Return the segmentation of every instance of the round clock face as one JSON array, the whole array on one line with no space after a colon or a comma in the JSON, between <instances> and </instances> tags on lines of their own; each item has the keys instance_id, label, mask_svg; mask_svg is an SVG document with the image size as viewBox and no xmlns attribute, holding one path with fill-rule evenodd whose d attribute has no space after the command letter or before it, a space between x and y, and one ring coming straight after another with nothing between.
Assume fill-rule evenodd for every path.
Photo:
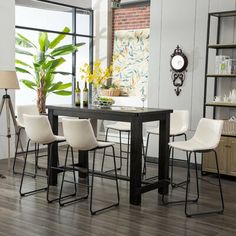
<instances>
[{"instance_id":1,"label":"round clock face","mask_svg":"<svg viewBox=\"0 0 236 236\"><path fill-rule=\"evenodd\" d=\"M184 67L185 63L185 61L183 57L179 55L175 55L172 59L171 62L171 66L172 66L174 70L180 70Z\"/></svg>"}]
</instances>

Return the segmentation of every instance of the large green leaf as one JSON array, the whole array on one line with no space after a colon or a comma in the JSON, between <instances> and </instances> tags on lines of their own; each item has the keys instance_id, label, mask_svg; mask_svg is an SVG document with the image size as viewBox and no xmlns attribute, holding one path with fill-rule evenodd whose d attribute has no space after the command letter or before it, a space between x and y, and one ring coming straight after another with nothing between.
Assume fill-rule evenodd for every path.
<instances>
[{"instance_id":1,"label":"large green leaf","mask_svg":"<svg viewBox=\"0 0 236 236\"><path fill-rule=\"evenodd\" d=\"M29 80L20 80L24 85L31 89L36 90L37 86L35 83Z\"/></svg>"},{"instance_id":2,"label":"large green leaf","mask_svg":"<svg viewBox=\"0 0 236 236\"><path fill-rule=\"evenodd\" d=\"M31 74L29 71L23 68L19 67L15 67L17 72L24 73Z\"/></svg>"},{"instance_id":3,"label":"large green leaf","mask_svg":"<svg viewBox=\"0 0 236 236\"><path fill-rule=\"evenodd\" d=\"M61 90L62 91L58 91L52 92L55 94L64 96L68 96L72 94L72 92L71 91Z\"/></svg>"},{"instance_id":4,"label":"large green leaf","mask_svg":"<svg viewBox=\"0 0 236 236\"><path fill-rule=\"evenodd\" d=\"M23 47L28 48L33 48L31 47L36 48L37 48L33 42L32 42L28 39L19 33L17 33L18 38L17 36L16 39L16 44Z\"/></svg>"},{"instance_id":5,"label":"large green leaf","mask_svg":"<svg viewBox=\"0 0 236 236\"><path fill-rule=\"evenodd\" d=\"M72 83L67 83L63 84L62 82L58 82L54 84L53 85L48 91L49 92L57 91L66 89L70 87L71 87Z\"/></svg>"},{"instance_id":6,"label":"large green leaf","mask_svg":"<svg viewBox=\"0 0 236 236\"><path fill-rule=\"evenodd\" d=\"M60 58L52 60L49 61L44 64L43 63L43 68L46 69L51 72L53 71L59 66L65 62L65 59L61 57Z\"/></svg>"},{"instance_id":7,"label":"large green leaf","mask_svg":"<svg viewBox=\"0 0 236 236\"><path fill-rule=\"evenodd\" d=\"M45 32L40 32L39 37L39 41L40 51L42 52L46 52L48 48L50 43L48 39L48 34Z\"/></svg>"},{"instance_id":8,"label":"large green leaf","mask_svg":"<svg viewBox=\"0 0 236 236\"><path fill-rule=\"evenodd\" d=\"M33 67L28 64L18 59L17 60L16 58L15 63L21 65L28 67L32 69L32 68Z\"/></svg>"},{"instance_id":9,"label":"large green leaf","mask_svg":"<svg viewBox=\"0 0 236 236\"><path fill-rule=\"evenodd\" d=\"M70 54L76 51L78 47L79 47L85 44L86 43L80 43L76 45L77 46L71 45L72 44L62 46L55 49L49 54L54 57L55 56L60 56Z\"/></svg>"},{"instance_id":10,"label":"large green leaf","mask_svg":"<svg viewBox=\"0 0 236 236\"><path fill-rule=\"evenodd\" d=\"M35 62L41 66L45 61L46 60L45 55L46 54L42 51L38 52L38 53L35 58Z\"/></svg>"},{"instance_id":11,"label":"large green leaf","mask_svg":"<svg viewBox=\"0 0 236 236\"><path fill-rule=\"evenodd\" d=\"M16 53L21 54L27 55L30 56L35 56L33 54L27 51L17 48L15 49Z\"/></svg>"},{"instance_id":12,"label":"large green leaf","mask_svg":"<svg viewBox=\"0 0 236 236\"><path fill-rule=\"evenodd\" d=\"M51 49L55 48L66 36L65 34L60 34L50 43L49 48ZM71 32L69 31L71 30L67 27L65 27L62 32L67 33Z\"/></svg>"}]
</instances>

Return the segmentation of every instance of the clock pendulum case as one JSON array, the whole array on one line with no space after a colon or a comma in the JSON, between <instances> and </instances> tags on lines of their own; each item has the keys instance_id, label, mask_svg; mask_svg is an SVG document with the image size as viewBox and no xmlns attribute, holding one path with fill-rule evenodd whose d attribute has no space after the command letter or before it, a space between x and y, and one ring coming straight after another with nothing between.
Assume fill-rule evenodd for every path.
<instances>
[{"instance_id":1,"label":"clock pendulum case","mask_svg":"<svg viewBox=\"0 0 236 236\"><path fill-rule=\"evenodd\" d=\"M176 48L173 53L172 55L171 53L170 64L172 75L171 74L173 85L176 87L175 90L177 96L180 94L181 90L181 88L185 79L185 73L187 70L188 62L187 58L180 48L178 44Z\"/></svg>"}]
</instances>

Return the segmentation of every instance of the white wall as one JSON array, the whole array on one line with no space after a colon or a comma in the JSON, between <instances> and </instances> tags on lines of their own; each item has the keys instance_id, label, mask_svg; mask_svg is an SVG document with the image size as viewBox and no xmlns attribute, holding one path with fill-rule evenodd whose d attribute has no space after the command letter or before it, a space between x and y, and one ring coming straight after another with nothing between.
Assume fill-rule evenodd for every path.
<instances>
[{"instance_id":1,"label":"white wall","mask_svg":"<svg viewBox=\"0 0 236 236\"><path fill-rule=\"evenodd\" d=\"M111 42L112 34L112 17L110 5L110 0L93 0L92 3L92 8L94 11L94 37L95 35L94 42L94 60L99 59L101 60L103 65L106 66L110 64L112 52L112 40Z\"/></svg>"},{"instance_id":2,"label":"white wall","mask_svg":"<svg viewBox=\"0 0 236 236\"><path fill-rule=\"evenodd\" d=\"M150 74L148 87L149 91L148 103L150 107L154 107L178 109L186 109L190 111L190 131L187 137L191 137L199 120L203 116L204 77L206 45L207 23L208 12L230 10L235 10L235 0L177 0L151 0L150 58L149 70ZM180 95L176 97L172 83L169 61L170 57L177 45L178 43L188 58L189 65L188 65L185 82ZM155 144L156 139L152 139L149 155L156 157L157 149Z\"/></svg>"},{"instance_id":3,"label":"white wall","mask_svg":"<svg viewBox=\"0 0 236 236\"><path fill-rule=\"evenodd\" d=\"M15 39L15 14L14 9L15 1L13 0L9 0L7 1L0 1L0 21L1 37L0 50L1 54L0 59L0 70L14 70L15 68L15 42L14 37ZM0 159L7 158L7 142L6 133L7 132L6 127L6 119L5 106L4 108L0 118ZM14 91L8 91L11 96L13 103L14 101ZM12 149L14 149L14 140L13 136L11 140L12 142ZM0 94L1 98L4 93L4 91L0 90Z\"/></svg>"}]
</instances>

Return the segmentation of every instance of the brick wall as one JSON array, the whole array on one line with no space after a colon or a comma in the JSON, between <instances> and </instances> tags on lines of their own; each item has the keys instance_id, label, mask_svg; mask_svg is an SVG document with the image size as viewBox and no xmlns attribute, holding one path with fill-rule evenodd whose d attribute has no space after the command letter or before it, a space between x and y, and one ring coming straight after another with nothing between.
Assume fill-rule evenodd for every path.
<instances>
[{"instance_id":1,"label":"brick wall","mask_svg":"<svg viewBox=\"0 0 236 236\"><path fill-rule=\"evenodd\" d=\"M113 9L113 32L117 30L121 30L138 29L142 29L149 28L150 26L150 6L139 6L135 7L129 7L125 8Z\"/></svg>"}]
</instances>

